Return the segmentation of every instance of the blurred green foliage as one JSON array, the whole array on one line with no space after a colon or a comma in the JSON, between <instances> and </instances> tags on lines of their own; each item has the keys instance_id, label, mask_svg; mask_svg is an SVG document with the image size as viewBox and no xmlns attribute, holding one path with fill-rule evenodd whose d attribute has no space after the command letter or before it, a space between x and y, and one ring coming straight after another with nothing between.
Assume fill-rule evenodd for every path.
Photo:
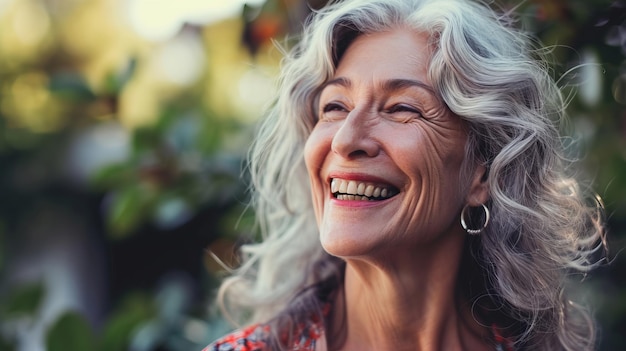
<instances>
[{"instance_id":1,"label":"blurred green foliage","mask_svg":"<svg viewBox=\"0 0 626 351\"><path fill-rule=\"evenodd\" d=\"M13 292L7 299L7 302L3 309L2 313L3 319L10 319L10 318L22 315L33 315L38 309L44 296L45 292L44 286L41 284L33 284L31 285L20 286L18 290Z\"/></svg>"},{"instance_id":2,"label":"blurred green foliage","mask_svg":"<svg viewBox=\"0 0 626 351\"><path fill-rule=\"evenodd\" d=\"M0 34L0 295L0 351L23 349L24 333L49 316L47 307L55 289L44 274L33 279L27 262L32 262L72 232L69 242L89 242L97 254L73 263L87 270L77 282L86 288L97 283L110 291L97 307L67 308L48 320L41 338L46 350L172 350L198 350L230 328L213 305L208 307L222 272L206 253L208 248L228 263L233 263L233 248L239 241L253 239L252 214L244 211L247 202L246 183L241 166L254 129L253 118L224 108L223 93L242 83L228 78L229 86L222 86L221 66L203 73L194 83L185 86L159 85L145 78L150 56L160 45L136 41L97 75L85 67L108 52L96 51L131 34L108 38L69 36L68 31L77 35L94 30L90 23L108 1L91 2L28 0L28 10L39 9L51 24L36 44L16 44ZM522 25L553 47L553 72L580 94L570 102L571 133L580 146L572 154L584 154L581 172L589 176L608 207L612 253L626 246L626 118L626 3L612 0L532 0L518 5ZM238 66L262 65L272 53L268 39L297 31L306 13L303 1L269 1L260 10L247 6L239 19L204 26L187 24L180 33L191 32L202 38L208 62L230 62ZM615 350L625 343L626 309L626 261L620 256L586 283L603 328L601 350ZM96 27L114 33L115 18L103 17ZM240 39L232 48L216 40L230 32ZM168 276L168 267L179 267L186 274ZM505 10L516 6L517 1L502 1L500 6ZM324 0L308 2L312 8L322 7ZM177 254L187 244L198 250ZM129 120L130 109L138 119L149 117L139 122ZM74 20L77 27L62 28ZM133 106L145 106L139 114ZM83 42L84 51L73 47ZM142 100L153 96L152 105ZM38 225L39 219L53 218ZM584 67L567 71L582 63Z\"/></svg>"},{"instance_id":3,"label":"blurred green foliage","mask_svg":"<svg viewBox=\"0 0 626 351\"><path fill-rule=\"evenodd\" d=\"M48 332L46 340L47 351L75 351L93 349L96 344L95 337L87 322L84 317L77 313L73 312L67 312L60 316Z\"/></svg>"}]
</instances>

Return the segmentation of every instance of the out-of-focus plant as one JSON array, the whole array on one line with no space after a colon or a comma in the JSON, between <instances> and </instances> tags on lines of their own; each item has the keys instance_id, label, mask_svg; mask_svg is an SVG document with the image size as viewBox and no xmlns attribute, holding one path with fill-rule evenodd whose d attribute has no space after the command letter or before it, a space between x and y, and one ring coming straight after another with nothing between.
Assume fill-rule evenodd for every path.
<instances>
[{"instance_id":1,"label":"out-of-focus plant","mask_svg":"<svg viewBox=\"0 0 626 351\"><path fill-rule=\"evenodd\" d=\"M44 287L40 284L29 284L10 291L9 295L5 297L0 309L0 320L4 321L2 333L0 333L0 351L11 351L16 349L15 330L24 324L29 325L33 323L45 294Z\"/></svg>"},{"instance_id":2,"label":"out-of-focus plant","mask_svg":"<svg viewBox=\"0 0 626 351\"><path fill-rule=\"evenodd\" d=\"M198 105L197 101L182 97L178 101L164 108L156 124L135 129L132 134L130 155L125 161L107 166L99 170L93 179L94 185L108 193L105 199L105 210L108 232L116 238L130 234L140 226L150 222L163 230L179 226L194 215L201 206L220 206L229 207L245 202L244 182L240 177L242 169L243 149L226 150L226 143L233 144L233 140L238 140L244 144L245 127L231 119L221 119L198 108L180 108L186 104Z\"/></svg>"},{"instance_id":3,"label":"out-of-focus plant","mask_svg":"<svg viewBox=\"0 0 626 351\"><path fill-rule=\"evenodd\" d=\"M168 43L151 42L131 33L114 10L116 2L107 0L81 1L16 0L4 9L0 0L0 214L0 278L11 276L9 269L21 251L14 250L16 243L23 245L24 228L37 208L59 207L96 213L96 218L79 218L98 228L100 251L134 240L146 244L161 233L177 235L180 243L190 238L182 234L205 231L203 245L228 262L242 234L250 235L251 211L244 212L247 200L241 166L254 127L252 121L271 103L267 75L275 74L280 57L270 42L298 32L308 11L324 6L326 0L267 1L262 7L244 6L240 17L205 26L187 22ZM626 146L626 23L626 6L623 1L505 0L493 5L505 10L515 7L521 14L520 24L553 48L552 72L579 93L569 106L573 135L583 146L571 152L576 156L586 149L583 171L593 178L599 194L605 198L610 217L612 246L620 248L626 240ZM208 255L196 259L207 273L197 276L167 275L149 287L128 289L106 301L106 314L95 321L80 310L69 309L45 325L44 342L47 350L137 350L197 350L229 329L216 307L206 308L219 278L219 267ZM0 281L0 351L19 350L22 331L31 329L40 320L51 291L47 282L34 280L6 286ZM602 350L614 350L624 345L623 331L626 326L626 287L622 278L626 272L625 261L619 255L611 267L590 282L603 330ZM193 76L171 80L168 75L181 71L183 65L194 66ZM154 257L138 256L136 261L165 260L159 252L153 252ZM56 237L53 230L35 238Z\"/></svg>"},{"instance_id":4,"label":"out-of-focus plant","mask_svg":"<svg viewBox=\"0 0 626 351\"><path fill-rule=\"evenodd\" d=\"M240 37L244 26L254 15L224 21L209 28L191 25L183 28L181 50L189 47L212 58L208 62L224 60L220 55L227 55L228 65L201 71L187 83L155 81L147 72L155 66L172 64L172 49L163 44L143 43L132 35L116 39L128 46L112 60L104 63L97 61L111 57L102 47L120 50L113 36L121 32L104 19L100 28L92 24L109 1L101 0L88 4L22 0L11 4L3 14L9 17L0 21L0 141L0 190L3 200L0 204L0 279L0 300L0 350L23 350L25 334L42 327L46 350L181 350L198 349L228 329L214 308L207 314L208 297L216 281L214 268L192 284L180 279L162 279L158 290L126 291L114 300L99 302L109 308L105 317L98 320L86 316L82 310L70 309L42 325L43 306L51 302L50 283L23 277L7 270L5 263L14 266L22 254L6 247L38 247L37 242L20 239L36 204L47 212L49 208L98 204L101 218L92 220L93 226L104 225L96 231L104 233L101 251L147 233L174 232L183 228L196 233L206 227L205 242L226 256L242 232L249 231L246 225L235 228L235 223L245 223L252 214L242 214L247 200L245 193L246 181L241 176L243 158L250 140L251 121L256 116L242 117L242 110L229 113L226 105L213 106L214 96L237 91L238 75L217 94L215 84L220 69L242 75L236 60L260 61L254 67L266 65L258 51L251 57L245 46L236 40L222 53L210 47L221 40L220 35L231 32ZM22 31L24 17L30 21L32 13L50 30L29 47L14 46L9 22ZM56 237L56 228L45 228L38 236ZM102 34L101 38L84 39L89 31ZM161 55L162 62L151 58L152 53ZM257 84L260 78L257 71L251 81ZM195 264L201 266L206 263L198 256ZM198 220L202 215L215 223Z\"/></svg>"}]
</instances>

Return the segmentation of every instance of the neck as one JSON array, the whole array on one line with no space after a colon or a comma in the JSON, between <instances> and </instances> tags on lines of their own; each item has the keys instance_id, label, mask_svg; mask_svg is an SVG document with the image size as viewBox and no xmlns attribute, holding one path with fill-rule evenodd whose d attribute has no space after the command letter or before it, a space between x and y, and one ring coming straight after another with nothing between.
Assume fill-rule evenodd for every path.
<instances>
[{"instance_id":1,"label":"neck","mask_svg":"<svg viewBox=\"0 0 626 351\"><path fill-rule=\"evenodd\" d=\"M401 250L408 253L403 257L395 249L392 255L382 255L376 258L355 258L347 259L344 289L345 301L339 301L336 311L345 311L346 338L342 350L485 350L484 336L484 332L471 317L471 312L459 309L455 293L458 269L463 243L463 236L457 236L447 240L411 250ZM468 320L477 324L473 327L468 325Z\"/></svg>"}]
</instances>

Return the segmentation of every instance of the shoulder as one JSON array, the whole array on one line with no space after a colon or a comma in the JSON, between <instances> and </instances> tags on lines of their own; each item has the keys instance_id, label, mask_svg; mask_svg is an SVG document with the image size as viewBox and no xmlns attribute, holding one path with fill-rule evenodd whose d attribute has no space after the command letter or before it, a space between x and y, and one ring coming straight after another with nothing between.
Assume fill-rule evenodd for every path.
<instances>
[{"instance_id":1,"label":"shoulder","mask_svg":"<svg viewBox=\"0 0 626 351\"><path fill-rule=\"evenodd\" d=\"M215 341L202 350L204 351L263 351L266 345L266 339L269 332L267 326L256 324L245 328L237 330Z\"/></svg>"}]
</instances>

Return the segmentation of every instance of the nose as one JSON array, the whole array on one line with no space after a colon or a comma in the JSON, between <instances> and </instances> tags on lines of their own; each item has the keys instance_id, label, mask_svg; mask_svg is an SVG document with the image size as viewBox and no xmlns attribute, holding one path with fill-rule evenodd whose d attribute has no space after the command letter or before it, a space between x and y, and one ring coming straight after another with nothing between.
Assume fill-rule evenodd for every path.
<instances>
[{"instance_id":1,"label":"nose","mask_svg":"<svg viewBox=\"0 0 626 351\"><path fill-rule=\"evenodd\" d=\"M373 123L371 119L367 118L365 113L353 110L346 118L334 135L332 141L331 148L333 152L347 159L359 157L373 157L377 155L380 149L378 142L373 137Z\"/></svg>"}]
</instances>

